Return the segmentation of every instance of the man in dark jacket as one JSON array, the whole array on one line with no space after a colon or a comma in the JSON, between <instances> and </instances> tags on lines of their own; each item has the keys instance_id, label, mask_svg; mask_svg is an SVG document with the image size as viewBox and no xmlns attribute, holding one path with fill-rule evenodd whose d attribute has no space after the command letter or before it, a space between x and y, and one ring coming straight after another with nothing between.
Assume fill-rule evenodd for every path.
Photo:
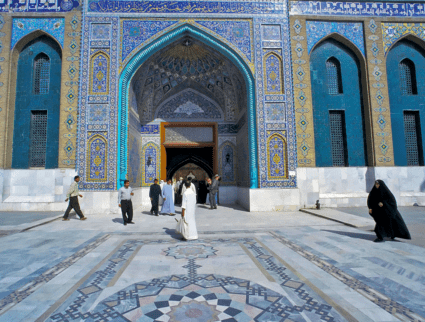
<instances>
[{"instance_id":1,"label":"man in dark jacket","mask_svg":"<svg viewBox=\"0 0 425 322\"><path fill-rule=\"evenodd\" d=\"M210 185L206 188L209 190L209 194L210 204L211 209L217 209L216 199L216 195L218 191L219 180L220 178L218 174L216 174Z\"/></svg>"},{"instance_id":2,"label":"man in dark jacket","mask_svg":"<svg viewBox=\"0 0 425 322\"><path fill-rule=\"evenodd\" d=\"M149 195L151 201L152 207L150 211L151 214L156 214L154 215L159 216L158 212L159 198L160 194L161 196L161 188L159 184L158 186L158 179L155 179L153 184L150 186L150 190Z\"/></svg>"}]
</instances>

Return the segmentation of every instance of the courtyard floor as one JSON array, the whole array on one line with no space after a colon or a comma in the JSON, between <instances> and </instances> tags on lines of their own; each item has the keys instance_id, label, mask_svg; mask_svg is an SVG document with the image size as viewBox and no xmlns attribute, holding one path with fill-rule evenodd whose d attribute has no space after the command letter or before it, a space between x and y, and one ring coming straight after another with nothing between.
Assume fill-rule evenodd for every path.
<instances>
[{"instance_id":1,"label":"courtyard floor","mask_svg":"<svg viewBox=\"0 0 425 322\"><path fill-rule=\"evenodd\" d=\"M425 244L407 242L402 240L373 243L376 235L366 226L360 229L301 212L249 213L237 207L220 206L215 212L199 205L196 218L200 240L184 242L174 233L175 219L170 216L151 216L147 210L135 210L134 225L122 225L121 215L117 213L90 215L87 221L80 221L73 217L67 223L57 219L58 213L40 214L35 223L27 213L0 213L0 306L0 321L189 321L384 321L425 321ZM414 210L400 209L414 239L423 235L424 217L421 206ZM339 209L343 212L360 217L362 210ZM323 215L329 210L321 209Z\"/></svg>"}]
</instances>

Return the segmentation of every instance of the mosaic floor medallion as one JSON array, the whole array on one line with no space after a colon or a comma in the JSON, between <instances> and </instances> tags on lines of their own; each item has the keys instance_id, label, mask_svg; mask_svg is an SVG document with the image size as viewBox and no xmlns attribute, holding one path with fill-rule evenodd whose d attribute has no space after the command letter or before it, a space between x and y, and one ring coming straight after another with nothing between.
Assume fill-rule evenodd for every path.
<instances>
[{"instance_id":1,"label":"mosaic floor medallion","mask_svg":"<svg viewBox=\"0 0 425 322\"><path fill-rule=\"evenodd\" d=\"M283 321L288 318L296 321L301 319L299 314L284 296L276 292L246 280L218 275L197 275L194 281L187 275L174 275L134 284L109 297L100 303L93 311L91 318L113 316L117 318L121 316L131 321L175 321L196 322L229 321Z\"/></svg>"}]
</instances>

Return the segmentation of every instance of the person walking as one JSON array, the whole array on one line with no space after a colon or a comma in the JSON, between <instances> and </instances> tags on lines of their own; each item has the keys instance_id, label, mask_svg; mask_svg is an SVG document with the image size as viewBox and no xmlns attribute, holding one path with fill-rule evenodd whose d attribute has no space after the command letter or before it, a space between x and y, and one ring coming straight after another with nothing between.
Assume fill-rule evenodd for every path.
<instances>
[{"instance_id":1,"label":"person walking","mask_svg":"<svg viewBox=\"0 0 425 322\"><path fill-rule=\"evenodd\" d=\"M129 180L125 180L124 182L124 186L119 189L118 192L118 205L121 209L123 219L123 223L124 225L131 224L135 224L132 220L133 216L133 208L131 198L134 195L133 190L129 185L130 185Z\"/></svg>"},{"instance_id":2,"label":"person walking","mask_svg":"<svg viewBox=\"0 0 425 322\"><path fill-rule=\"evenodd\" d=\"M212 183L210 179L209 182L211 182L208 187L207 188L209 191L209 197L210 205L210 209L217 209L216 196L218 190L219 178L220 178L218 174L217 173L212 181Z\"/></svg>"},{"instance_id":3,"label":"person walking","mask_svg":"<svg viewBox=\"0 0 425 322\"><path fill-rule=\"evenodd\" d=\"M405 239L411 239L411 237L407 227L397 208L396 200L394 196L386 185L382 180L376 180L367 200L367 204L369 209L369 213L376 222L375 231L377 237L373 242L383 242L385 237L389 237L393 240L397 237Z\"/></svg>"},{"instance_id":4,"label":"person walking","mask_svg":"<svg viewBox=\"0 0 425 322\"><path fill-rule=\"evenodd\" d=\"M163 203L161 211L161 213L165 213L171 215L169 216L174 216L175 214L174 199L174 193L171 179L167 179L167 184L163 186L162 193Z\"/></svg>"},{"instance_id":5,"label":"person walking","mask_svg":"<svg viewBox=\"0 0 425 322\"><path fill-rule=\"evenodd\" d=\"M83 214L80 208L78 200L78 197L84 197L79 193L78 184L79 180L80 182L80 178L78 175L74 177L74 181L70 186L66 196L67 196L66 201L65 199L66 203L69 199L69 204L67 209L63 217L63 221L69 221L69 214L72 209L74 209L77 214L80 218L80 220L84 220L88 219Z\"/></svg>"},{"instance_id":6,"label":"person walking","mask_svg":"<svg viewBox=\"0 0 425 322\"><path fill-rule=\"evenodd\" d=\"M161 188L158 184L158 179L155 179L153 184L150 186L149 198L150 197L152 207L151 208L150 212L153 216L154 213L156 216L159 216L158 212L159 198L159 197L161 193Z\"/></svg>"},{"instance_id":7,"label":"person walking","mask_svg":"<svg viewBox=\"0 0 425 322\"><path fill-rule=\"evenodd\" d=\"M182 216L185 220L188 226L188 235L185 240L194 240L198 239L197 229L196 224L195 218L196 200L196 194L190 187L190 182L185 182L186 190L183 195L182 206Z\"/></svg>"}]
</instances>

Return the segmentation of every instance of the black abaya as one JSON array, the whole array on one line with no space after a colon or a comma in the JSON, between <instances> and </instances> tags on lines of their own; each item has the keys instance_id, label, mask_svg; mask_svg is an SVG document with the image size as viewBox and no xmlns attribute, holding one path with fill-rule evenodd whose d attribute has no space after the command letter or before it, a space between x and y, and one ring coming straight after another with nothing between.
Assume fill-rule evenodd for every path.
<instances>
[{"instance_id":1,"label":"black abaya","mask_svg":"<svg viewBox=\"0 0 425 322\"><path fill-rule=\"evenodd\" d=\"M382 180L377 180L379 183L379 188L373 187L367 199L368 208L372 210L371 216L372 216L376 223L375 230L378 239L382 239L386 237L393 238L397 237L405 239L412 239L406 225L397 208L397 204L394 196ZM383 205L383 207L379 206L380 201Z\"/></svg>"}]
</instances>

